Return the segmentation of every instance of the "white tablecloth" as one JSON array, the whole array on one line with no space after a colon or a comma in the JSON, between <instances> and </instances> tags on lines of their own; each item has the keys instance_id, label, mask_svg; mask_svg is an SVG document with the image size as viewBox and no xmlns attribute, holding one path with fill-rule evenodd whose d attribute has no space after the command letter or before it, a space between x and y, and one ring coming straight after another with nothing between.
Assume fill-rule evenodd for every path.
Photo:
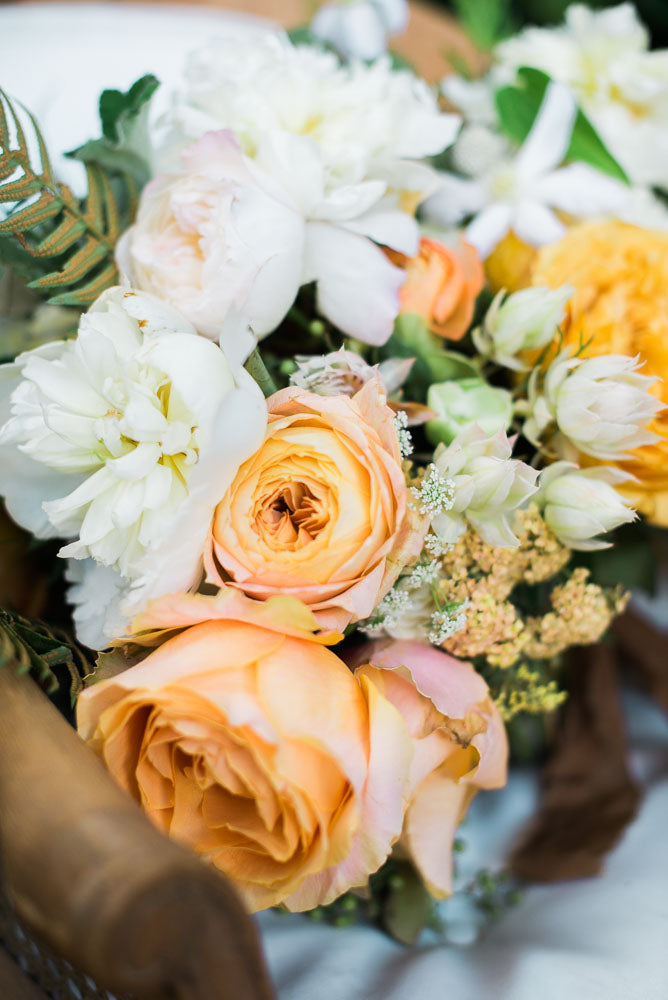
<instances>
[{"instance_id":1,"label":"white tablecloth","mask_svg":"<svg viewBox=\"0 0 668 1000\"><path fill-rule=\"evenodd\" d=\"M636 694L625 698L633 742L632 766L635 775L648 789L638 817L607 860L605 872L598 878L527 889L523 902L485 930L475 945L460 947L432 942L408 950L374 930L360 927L341 929L314 924L302 917L265 914L260 917L269 962L282 1000L478 1000L489 997L516 1000L660 1000L668 998L668 723L655 706ZM500 862L515 834L532 811L536 793L537 777L531 769L516 769L506 790L479 795L461 832L468 845L460 861L470 870Z\"/></svg>"},{"instance_id":2,"label":"white tablecloth","mask_svg":"<svg viewBox=\"0 0 668 1000\"><path fill-rule=\"evenodd\" d=\"M433 942L409 950L368 928L334 929L298 917L264 914L259 918L270 965L282 1000L477 1000L488 997L517 1000L660 1000L668 998L668 724L657 710L637 696L627 698L633 734L635 774L647 784L647 794L638 818L609 857L605 874L596 879L528 890L524 902L468 948ZM178 77L186 52L229 23L229 16L213 10L130 8L101 4L0 7L0 83L38 115L51 149L65 151L99 134L96 111L98 94L105 87L126 88L145 72L154 72L168 88ZM535 806L537 779L531 769L512 773L508 790L478 796L462 833L468 845L460 864L468 872L502 863L507 847ZM81 179L77 166L55 157L56 166L75 186Z\"/></svg>"}]
</instances>

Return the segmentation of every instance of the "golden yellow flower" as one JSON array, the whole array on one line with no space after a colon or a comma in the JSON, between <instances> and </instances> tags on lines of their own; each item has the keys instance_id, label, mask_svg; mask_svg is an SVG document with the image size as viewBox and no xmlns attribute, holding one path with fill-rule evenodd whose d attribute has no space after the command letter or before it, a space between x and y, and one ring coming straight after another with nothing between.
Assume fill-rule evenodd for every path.
<instances>
[{"instance_id":1,"label":"golden yellow flower","mask_svg":"<svg viewBox=\"0 0 668 1000\"><path fill-rule=\"evenodd\" d=\"M539 251L532 267L532 285L557 287L567 282L576 288L562 329L565 344L586 343L586 357L612 353L639 356L644 363L643 374L659 376L649 390L668 405L668 234L616 222L582 224L572 227L563 239ZM635 450L632 460L616 463L639 480L628 487L629 494L637 499L637 506L653 523L668 526L668 410L664 410L650 423L650 429L660 436L660 440Z\"/></svg>"}]
</instances>

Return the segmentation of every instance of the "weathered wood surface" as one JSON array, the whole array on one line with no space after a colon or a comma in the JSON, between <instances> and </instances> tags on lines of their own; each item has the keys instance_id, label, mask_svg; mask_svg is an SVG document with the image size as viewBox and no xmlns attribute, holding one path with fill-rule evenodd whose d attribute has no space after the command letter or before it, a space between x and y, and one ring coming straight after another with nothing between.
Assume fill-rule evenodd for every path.
<instances>
[{"instance_id":1,"label":"weathered wood surface","mask_svg":"<svg viewBox=\"0 0 668 1000\"><path fill-rule=\"evenodd\" d=\"M99 761L75 734L30 678L17 676L7 666L0 671L0 852L3 882L20 916L48 945L107 988L139 997L160 1000L268 1000L273 996L254 926L227 880L153 828L135 803L115 785Z\"/></svg>"}]
</instances>

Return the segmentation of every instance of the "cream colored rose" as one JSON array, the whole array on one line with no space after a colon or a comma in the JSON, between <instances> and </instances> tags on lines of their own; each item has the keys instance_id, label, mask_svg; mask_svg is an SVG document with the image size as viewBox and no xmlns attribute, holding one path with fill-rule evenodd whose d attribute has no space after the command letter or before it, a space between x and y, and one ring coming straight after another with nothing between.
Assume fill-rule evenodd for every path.
<instances>
[{"instance_id":1,"label":"cream colored rose","mask_svg":"<svg viewBox=\"0 0 668 1000\"><path fill-rule=\"evenodd\" d=\"M143 191L135 225L120 239L117 250L118 266L134 287L150 292L178 308L203 335L218 340L226 320L236 330L240 316L258 338L276 329L294 300L302 278L304 226L301 216L294 210L287 195L251 161L242 154L234 134L228 131L208 132L182 154L182 172L157 176Z\"/></svg>"},{"instance_id":2,"label":"cream colored rose","mask_svg":"<svg viewBox=\"0 0 668 1000\"><path fill-rule=\"evenodd\" d=\"M227 573L234 584L253 597L264 599L279 593L292 595L311 607L321 625L342 630L348 623L367 617L395 581L401 568L420 552L425 522L410 508L395 424L379 381L374 378L353 397L322 397L297 388L284 389L268 399L269 419L266 441L251 459L245 462L216 510L206 562L209 582L221 585Z\"/></svg>"}]
</instances>

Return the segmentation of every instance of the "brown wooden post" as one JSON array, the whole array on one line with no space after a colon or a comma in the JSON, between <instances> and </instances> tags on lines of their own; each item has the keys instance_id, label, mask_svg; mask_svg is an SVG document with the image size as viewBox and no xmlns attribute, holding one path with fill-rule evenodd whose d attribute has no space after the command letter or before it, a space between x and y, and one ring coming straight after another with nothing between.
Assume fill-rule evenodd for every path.
<instances>
[{"instance_id":1,"label":"brown wooden post","mask_svg":"<svg viewBox=\"0 0 668 1000\"><path fill-rule=\"evenodd\" d=\"M0 672L0 846L3 884L14 902L19 916L52 948L106 988L144 998L179 1000L270 1000L273 995L254 925L227 880L155 829L134 802L117 787L93 752L83 743L31 679L4 667Z\"/></svg>"}]
</instances>

